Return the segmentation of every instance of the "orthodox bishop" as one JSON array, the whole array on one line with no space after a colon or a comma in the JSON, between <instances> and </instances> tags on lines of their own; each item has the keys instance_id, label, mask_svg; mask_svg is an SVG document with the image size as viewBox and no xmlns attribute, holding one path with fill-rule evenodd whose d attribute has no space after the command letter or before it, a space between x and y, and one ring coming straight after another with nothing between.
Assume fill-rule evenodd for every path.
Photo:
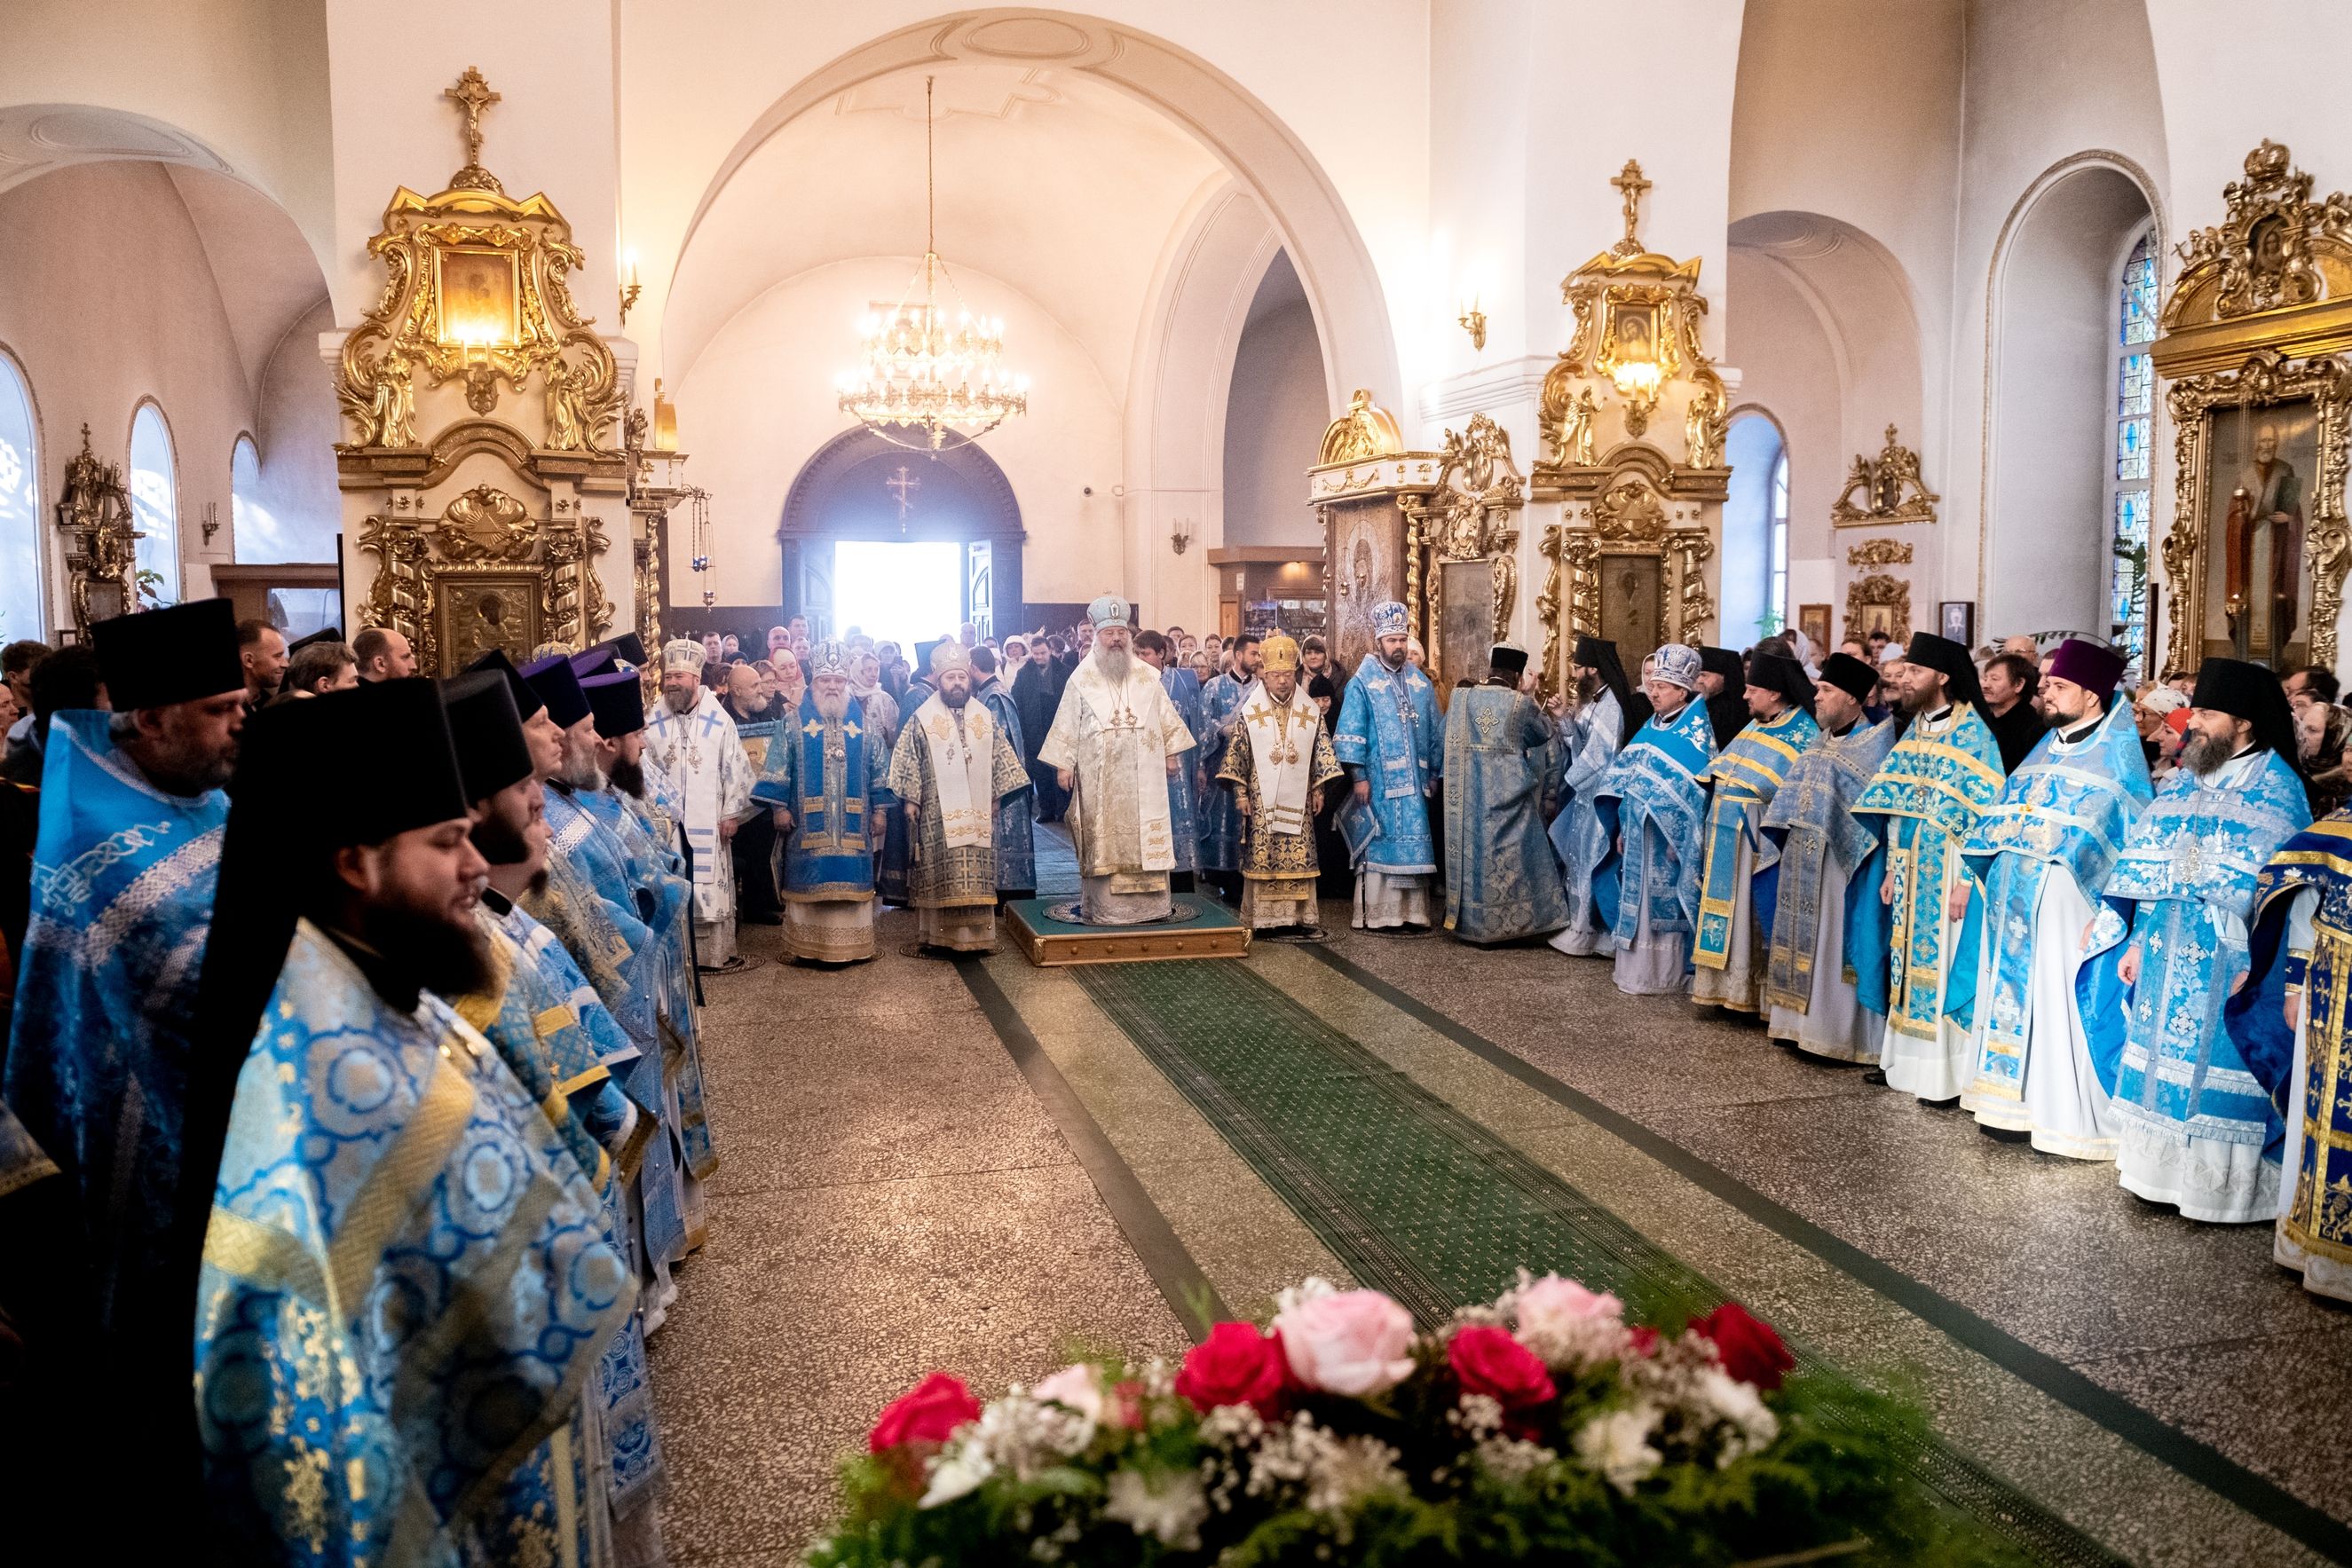
<instances>
[{"instance_id":1,"label":"orthodox bishop","mask_svg":"<svg viewBox=\"0 0 2352 1568\"><path fill-rule=\"evenodd\" d=\"M1437 869L1428 807L1444 768L1434 688L1423 671L1409 663L1408 615L1403 604L1391 601L1374 606L1371 615L1375 642L1345 690L1334 739L1335 754L1351 779L1353 801L1341 814L1357 872L1352 925L1363 929L1426 928L1432 924L1429 884Z\"/></svg>"},{"instance_id":2,"label":"orthodox bishop","mask_svg":"<svg viewBox=\"0 0 2352 1568\"><path fill-rule=\"evenodd\" d=\"M846 964L874 956L875 854L881 841L881 825L889 802L889 751L866 727L863 709L852 701L847 653L839 643L828 642L812 651L809 683L799 707L793 730L780 733L769 747L765 770L751 789L751 798L772 810L782 847L782 885L786 950L805 962Z\"/></svg>"},{"instance_id":3,"label":"orthodox bishop","mask_svg":"<svg viewBox=\"0 0 2352 1568\"><path fill-rule=\"evenodd\" d=\"M1071 673L1038 756L1072 796L1066 814L1080 866L1082 918L1089 925L1137 925L1165 917L1172 911L1169 876L1176 862L1166 777L1181 767L1195 740L1177 714L1155 670L1130 654L1129 605L1116 595L1104 595L1088 606L1094 647Z\"/></svg>"},{"instance_id":4,"label":"orthodox bishop","mask_svg":"<svg viewBox=\"0 0 2352 1568\"><path fill-rule=\"evenodd\" d=\"M888 786L909 819L909 891L922 946L956 951L988 952L994 946L998 862L994 840L1001 802L1031 788L1020 754L987 704L971 701L971 656L961 643L950 640L933 645L928 664L934 691L905 721L893 753Z\"/></svg>"},{"instance_id":5,"label":"orthodox bishop","mask_svg":"<svg viewBox=\"0 0 2352 1568\"><path fill-rule=\"evenodd\" d=\"M1615 985L1629 995L1680 991L1689 972L1688 943L1696 925L1706 797L1701 779L1714 751L1713 728L1706 705L1696 697L1701 659L1695 649L1680 643L1659 647L1646 687L1654 716L1617 755L1595 790L1596 809L1608 847L1593 875L1593 901L1613 922Z\"/></svg>"},{"instance_id":6,"label":"orthodox bishop","mask_svg":"<svg viewBox=\"0 0 2352 1568\"><path fill-rule=\"evenodd\" d=\"M1239 909L1244 923L1255 930L1302 927L1312 930L1318 926L1317 893L1318 862L1314 826L1327 787L1343 776L1317 704L1298 686L1298 644L1279 633L1260 643L1261 671L1239 709L1218 778L1231 791L1243 828L1239 859L1243 887Z\"/></svg>"}]
</instances>

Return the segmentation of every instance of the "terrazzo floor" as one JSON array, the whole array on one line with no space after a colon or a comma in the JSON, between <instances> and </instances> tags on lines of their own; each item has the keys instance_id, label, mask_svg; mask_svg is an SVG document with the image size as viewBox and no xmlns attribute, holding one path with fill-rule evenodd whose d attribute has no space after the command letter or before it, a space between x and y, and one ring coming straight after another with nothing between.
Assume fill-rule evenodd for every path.
<instances>
[{"instance_id":1,"label":"terrazzo floor","mask_svg":"<svg viewBox=\"0 0 2352 1568\"><path fill-rule=\"evenodd\" d=\"M2339 1457L2352 1392L2352 1314L2313 1300L2268 1260L2269 1230L2198 1227L2124 1195L2108 1168L2047 1157L1766 1041L1759 1031L1675 998L1621 997L1604 964L1550 952L1351 934L1333 904L1323 946L1264 942L1242 963L1865 1381L1914 1392L1943 1436L2126 1560L2158 1564L2352 1561L2352 1475ZM1034 969L1011 951L964 966L914 955L911 915L885 914L877 962L822 972L782 964L773 928L745 929L755 968L709 982L703 1066L723 1165L709 1185L709 1244L679 1271L680 1296L650 1347L669 1474L663 1520L675 1563L792 1563L832 1515L832 1477L883 1404L936 1366L959 1371L983 1396L1062 1365L1074 1345L1175 1354L1188 1343L1187 1308L1207 1292L1240 1314L1264 1313L1275 1291L1311 1272L1344 1281L1348 1270L1066 973Z\"/></svg>"}]
</instances>

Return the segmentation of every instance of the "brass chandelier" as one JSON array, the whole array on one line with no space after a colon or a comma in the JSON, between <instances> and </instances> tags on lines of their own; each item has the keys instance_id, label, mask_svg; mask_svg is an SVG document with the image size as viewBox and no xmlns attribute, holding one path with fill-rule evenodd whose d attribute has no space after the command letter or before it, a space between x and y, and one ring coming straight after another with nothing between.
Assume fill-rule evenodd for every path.
<instances>
[{"instance_id":1,"label":"brass chandelier","mask_svg":"<svg viewBox=\"0 0 2352 1568\"><path fill-rule=\"evenodd\" d=\"M937 250L932 142L932 78L926 78L927 245L920 269L895 306L877 305L862 324L861 363L839 377L839 407L887 442L912 450L935 452L976 442L1009 417L1026 413L1028 378L1012 376L1002 368L1003 320L971 314ZM943 285L948 302L938 297Z\"/></svg>"}]
</instances>

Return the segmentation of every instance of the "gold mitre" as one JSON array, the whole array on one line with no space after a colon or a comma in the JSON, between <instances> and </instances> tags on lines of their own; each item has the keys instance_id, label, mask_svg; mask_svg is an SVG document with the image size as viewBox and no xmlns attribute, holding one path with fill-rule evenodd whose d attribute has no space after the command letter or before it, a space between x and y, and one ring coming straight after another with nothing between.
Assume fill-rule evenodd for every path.
<instances>
[{"instance_id":1,"label":"gold mitre","mask_svg":"<svg viewBox=\"0 0 2352 1568\"><path fill-rule=\"evenodd\" d=\"M1261 673L1296 673L1301 667L1298 643L1288 635L1276 633L1262 640L1260 643Z\"/></svg>"}]
</instances>

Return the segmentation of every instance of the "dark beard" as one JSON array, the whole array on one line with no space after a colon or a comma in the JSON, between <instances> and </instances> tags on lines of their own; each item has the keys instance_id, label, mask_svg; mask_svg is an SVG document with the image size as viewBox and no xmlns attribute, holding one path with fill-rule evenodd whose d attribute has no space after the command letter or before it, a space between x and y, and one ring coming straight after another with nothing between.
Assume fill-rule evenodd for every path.
<instances>
[{"instance_id":1,"label":"dark beard","mask_svg":"<svg viewBox=\"0 0 2352 1568\"><path fill-rule=\"evenodd\" d=\"M1381 663L1391 671L1402 669L1409 658L1409 651L1401 652L1392 659L1384 653L1378 654Z\"/></svg>"},{"instance_id":2,"label":"dark beard","mask_svg":"<svg viewBox=\"0 0 2352 1568\"><path fill-rule=\"evenodd\" d=\"M942 689L938 695L944 706L952 711L960 711L969 703L971 693L967 691L952 693Z\"/></svg>"},{"instance_id":3,"label":"dark beard","mask_svg":"<svg viewBox=\"0 0 2352 1568\"><path fill-rule=\"evenodd\" d=\"M492 813L472 827L469 837L476 850L493 866L516 865L530 857L530 850L524 834L501 817Z\"/></svg>"},{"instance_id":4,"label":"dark beard","mask_svg":"<svg viewBox=\"0 0 2352 1568\"><path fill-rule=\"evenodd\" d=\"M607 778L613 786L628 796L642 800L645 794L645 777L641 762L631 762L616 758L605 770Z\"/></svg>"},{"instance_id":5,"label":"dark beard","mask_svg":"<svg viewBox=\"0 0 2352 1568\"><path fill-rule=\"evenodd\" d=\"M436 914L422 914L393 905L376 905L368 911L366 940L394 967L419 988L449 999L486 990L492 974L488 946L478 928L470 922L459 925Z\"/></svg>"}]
</instances>

